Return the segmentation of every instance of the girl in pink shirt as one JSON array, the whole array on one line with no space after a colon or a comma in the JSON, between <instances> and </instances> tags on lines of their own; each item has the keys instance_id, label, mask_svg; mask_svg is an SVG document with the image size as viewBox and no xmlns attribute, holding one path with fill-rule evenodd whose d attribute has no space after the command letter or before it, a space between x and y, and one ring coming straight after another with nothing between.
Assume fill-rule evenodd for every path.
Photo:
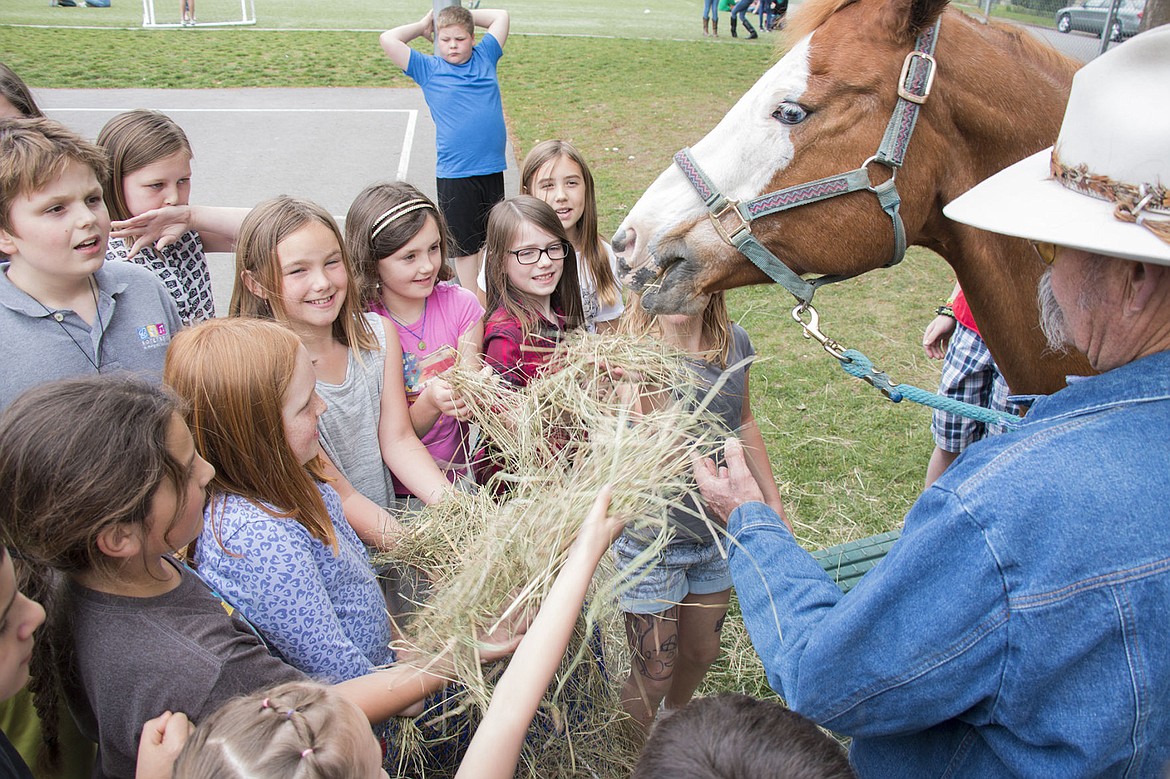
<instances>
[{"instance_id":1,"label":"girl in pink shirt","mask_svg":"<svg viewBox=\"0 0 1170 779\"><path fill-rule=\"evenodd\" d=\"M350 207L346 220L346 243L355 266L366 308L387 317L397 328L402 349L403 378L414 430L438 465L452 482L468 476L468 429L462 405L441 374L457 363L479 368L483 310L474 294L448 281L454 276L448 258L448 236L444 218L434 203L409 183L397 182L371 185L361 192ZM395 482L400 498L410 493Z\"/></svg>"}]
</instances>

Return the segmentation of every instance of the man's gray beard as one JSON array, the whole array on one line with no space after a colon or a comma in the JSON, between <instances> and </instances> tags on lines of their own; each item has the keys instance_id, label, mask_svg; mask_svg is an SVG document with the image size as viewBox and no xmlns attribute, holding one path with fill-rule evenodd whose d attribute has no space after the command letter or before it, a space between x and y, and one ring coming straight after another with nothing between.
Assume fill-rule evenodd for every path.
<instances>
[{"instance_id":1,"label":"man's gray beard","mask_svg":"<svg viewBox=\"0 0 1170 779\"><path fill-rule=\"evenodd\" d=\"M1067 350L1070 343L1067 320L1054 295L1051 282L1052 268L1048 267L1044 272L1039 282L1038 289L1038 298L1041 329L1045 336L1051 349L1058 352Z\"/></svg>"}]
</instances>

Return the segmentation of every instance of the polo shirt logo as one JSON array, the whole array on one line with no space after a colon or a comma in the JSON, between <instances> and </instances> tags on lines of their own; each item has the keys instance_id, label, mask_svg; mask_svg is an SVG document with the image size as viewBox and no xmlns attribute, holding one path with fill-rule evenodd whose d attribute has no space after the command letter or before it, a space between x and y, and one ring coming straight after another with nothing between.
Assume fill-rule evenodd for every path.
<instances>
[{"instance_id":1,"label":"polo shirt logo","mask_svg":"<svg viewBox=\"0 0 1170 779\"><path fill-rule=\"evenodd\" d=\"M166 323L155 323L147 325L138 328L137 333L141 343L144 349L151 349L168 345L170 338Z\"/></svg>"}]
</instances>

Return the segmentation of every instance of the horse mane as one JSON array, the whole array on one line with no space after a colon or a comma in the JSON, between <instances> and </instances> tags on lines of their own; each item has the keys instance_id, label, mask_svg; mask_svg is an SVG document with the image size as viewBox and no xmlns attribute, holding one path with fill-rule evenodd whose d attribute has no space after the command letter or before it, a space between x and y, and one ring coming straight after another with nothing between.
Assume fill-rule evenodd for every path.
<instances>
[{"instance_id":1,"label":"horse mane","mask_svg":"<svg viewBox=\"0 0 1170 779\"><path fill-rule=\"evenodd\" d=\"M1059 52L1050 45L1029 34L1021 27L997 20L992 20L988 23L957 9L949 8L973 24L988 30L993 30L1006 39L1005 48L1017 50L1019 56L1041 68L1051 77L1066 80L1079 65L1076 61ZM842 9L863 0L806 0L792 15L785 32L783 45L785 50L812 33L827 22L829 18ZM900 26L900 32L918 34L909 28L909 16Z\"/></svg>"},{"instance_id":2,"label":"horse mane","mask_svg":"<svg viewBox=\"0 0 1170 779\"><path fill-rule=\"evenodd\" d=\"M785 33L787 48L791 47L794 43L808 36L828 20L835 12L859 0L805 0L797 11L792 14L788 22Z\"/></svg>"},{"instance_id":3,"label":"horse mane","mask_svg":"<svg viewBox=\"0 0 1170 779\"><path fill-rule=\"evenodd\" d=\"M1065 55L1052 46L1029 33L1022 27L998 20L991 20L985 27L1007 38L1011 45L1017 49L1021 58L1043 69L1046 74L1056 77L1063 82L1070 83L1072 74L1080 67L1080 63L1070 57ZM984 26L980 19L964 13L964 17L973 23Z\"/></svg>"}]
</instances>

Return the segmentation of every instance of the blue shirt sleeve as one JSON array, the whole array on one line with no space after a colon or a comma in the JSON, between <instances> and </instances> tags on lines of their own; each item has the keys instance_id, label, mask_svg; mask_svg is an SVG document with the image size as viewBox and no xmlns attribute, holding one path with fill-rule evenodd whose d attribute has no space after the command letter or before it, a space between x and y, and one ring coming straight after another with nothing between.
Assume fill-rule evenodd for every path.
<instances>
[{"instance_id":1,"label":"blue shirt sleeve","mask_svg":"<svg viewBox=\"0 0 1170 779\"><path fill-rule=\"evenodd\" d=\"M736 542L731 545L730 561L737 592L752 641L765 666L770 684L797 711L826 727L852 736L880 736L918 731L957 716L994 697L1000 683L1006 644L1008 610L1001 574L978 525L962 511L952 493L930 489L907 518L906 528L888 556L845 596L817 562L801 548L770 507L749 502L732 513L728 528Z\"/></svg>"}]
</instances>

